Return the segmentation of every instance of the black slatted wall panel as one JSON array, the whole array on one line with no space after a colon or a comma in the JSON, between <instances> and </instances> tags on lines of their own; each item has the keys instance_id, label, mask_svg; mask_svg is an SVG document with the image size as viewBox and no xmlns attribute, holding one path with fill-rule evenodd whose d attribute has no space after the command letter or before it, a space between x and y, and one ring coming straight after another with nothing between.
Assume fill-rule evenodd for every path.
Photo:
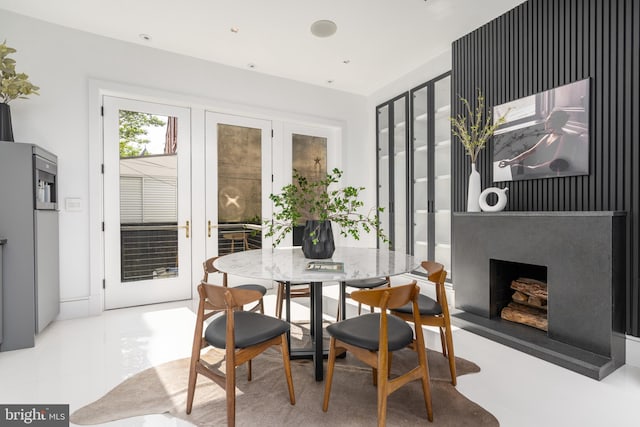
<instances>
[{"instance_id":1,"label":"black slatted wall panel","mask_svg":"<svg viewBox=\"0 0 640 427\"><path fill-rule=\"evenodd\" d=\"M589 77L591 81L590 104L590 175L582 176L509 182L509 200L507 211L583 211L618 210L627 212L627 333L640 337L639 241L640 231L638 220L640 197L640 106L640 65L640 0L530 0L455 42L452 51L452 100L457 100L460 95L475 103L477 88L484 92L488 106L496 105ZM466 207L466 193L470 164L461 144L453 144L453 211L464 211ZM478 162L483 188L493 186L491 171L491 144L479 156ZM454 102L454 114L461 113L461 103Z\"/></svg>"}]
</instances>

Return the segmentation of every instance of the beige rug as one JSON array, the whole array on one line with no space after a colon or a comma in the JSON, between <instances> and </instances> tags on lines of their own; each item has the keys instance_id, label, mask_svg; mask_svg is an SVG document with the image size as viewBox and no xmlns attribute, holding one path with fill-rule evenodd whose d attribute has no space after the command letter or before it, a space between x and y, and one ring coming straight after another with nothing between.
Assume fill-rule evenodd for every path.
<instances>
[{"instance_id":1,"label":"beige rug","mask_svg":"<svg viewBox=\"0 0 640 427\"><path fill-rule=\"evenodd\" d=\"M376 390L371 381L371 370L350 356L339 360L336 365L328 413L321 410L325 382L314 381L312 361L300 360L292 361L292 372L297 405L290 405L280 354L277 350L269 350L253 360L253 381L246 381L246 366L238 367L236 395L236 425L241 426L321 426L368 426L376 424ZM190 422L197 426L226 426L226 406L224 390L203 376L199 376L192 413L188 416L185 412L189 359L179 359L148 369L129 378L98 400L73 412L70 422L83 425L102 423L140 415L167 413ZM442 354L427 349L430 370L434 417L434 423L427 422L420 382L415 381L393 393L388 399L387 426L431 425L436 426L499 426L494 416L462 395L450 384L447 360ZM416 363L416 354L408 349L394 353L392 372L401 372ZM456 363L458 376L480 371L479 366L458 357ZM221 361L224 353L212 349L206 356L212 363Z\"/></svg>"}]
</instances>

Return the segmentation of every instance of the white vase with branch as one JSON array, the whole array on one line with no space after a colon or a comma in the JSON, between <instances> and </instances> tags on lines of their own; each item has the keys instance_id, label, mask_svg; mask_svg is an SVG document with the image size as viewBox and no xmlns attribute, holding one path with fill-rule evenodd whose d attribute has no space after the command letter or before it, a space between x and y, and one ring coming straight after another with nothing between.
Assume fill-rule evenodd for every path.
<instances>
[{"instance_id":1,"label":"white vase with branch","mask_svg":"<svg viewBox=\"0 0 640 427\"><path fill-rule=\"evenodd\" d=\"M484 149L488 140L499 126L506 122L506 117L508 111L502 116L498 118L492 123L490 114L485 119L485 97L479 89L478 91L476 107L472 108L468 100L462 97L459 98L465 107L463 113L451 118L452 130L453 135L457 137L463 145L467 154L471 160L471 173L469 179L467 206L467 212L480 212L479 198L481 191L481 182L480 175L477 169L476 161L481 150Z\"/></svg>"}]
</instances>

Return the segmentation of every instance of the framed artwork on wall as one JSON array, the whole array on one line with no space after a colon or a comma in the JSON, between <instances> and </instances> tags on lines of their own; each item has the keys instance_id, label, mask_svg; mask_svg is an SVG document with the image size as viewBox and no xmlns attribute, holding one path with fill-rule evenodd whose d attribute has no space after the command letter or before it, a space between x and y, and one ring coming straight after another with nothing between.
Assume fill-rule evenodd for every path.
<instances>
[{"instance_id":1,"label":"framed artwork on wall","mask_svg":"<svg viewBox=\"0 0 640 427\"><path fill-rule=\"evenodd\" d=\"M505 123L495 133L493 139L493 181L495 182L582 175L589 175L589 78L575 82L496 106L492 109L494 120L508 112Z\"/></svg>"}]
</instances>

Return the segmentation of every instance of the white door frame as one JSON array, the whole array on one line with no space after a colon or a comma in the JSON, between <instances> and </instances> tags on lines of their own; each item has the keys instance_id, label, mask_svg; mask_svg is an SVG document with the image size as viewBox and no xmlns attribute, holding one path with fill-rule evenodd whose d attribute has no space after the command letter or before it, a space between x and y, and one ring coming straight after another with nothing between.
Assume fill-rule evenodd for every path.
<instances>
[{"instance_id":1,"label":"white door frame","mask_svg":"<svg viewBox=\"0 0 640 427\"><path fill-rule=\"evenodd\" d=\"M190 112L189 108L105 95L103 100L104 158L105 169L104 176L104 212L105 232L104 236L105 278L104 307L108 309L187 299L191 299L191 242L190 238L191 210L191 178L190 165L191 161ZM178 266L177 276L173 277L150 279L131 282L122 282L121 278L120 243L121 239L120 226L120 189L119 152L117 145L119 138L119 114L120 110L136 111L164 116L178 117L178 128L177 182Z\"/></svg>"}]
</instances>

